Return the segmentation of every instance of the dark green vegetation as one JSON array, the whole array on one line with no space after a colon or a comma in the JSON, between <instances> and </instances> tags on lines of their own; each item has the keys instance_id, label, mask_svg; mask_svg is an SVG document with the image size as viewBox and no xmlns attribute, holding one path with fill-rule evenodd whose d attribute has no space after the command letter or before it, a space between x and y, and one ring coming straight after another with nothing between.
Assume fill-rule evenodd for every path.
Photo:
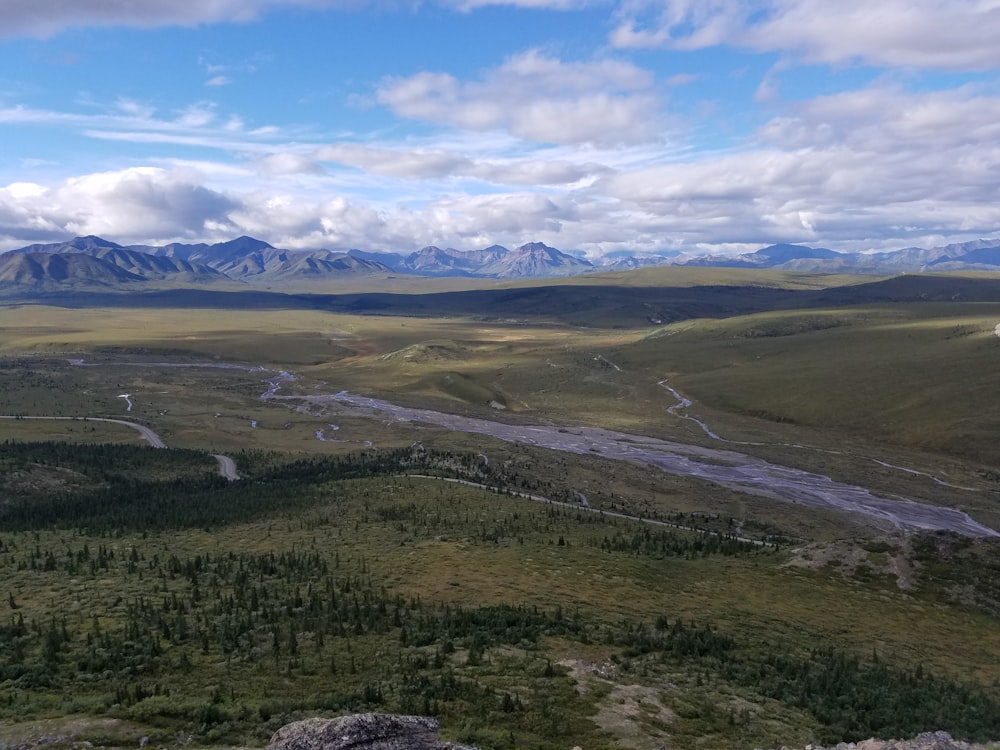
<instances>
[{"instance_id":1,"label":"dark green vegetation","mask_svg":"<svg viewBox=\"0 0 1000 750\"><path fill-rule=\"evenodd\" d=\"M349 291L334 293L289 293L281 291L225 291L194 288L150 291L127 294L65 291L31 295L30 300L50 305L83 309L132 307L173 309L194 308L233 310L310 310L344 314L438 318L448 316L468 316L488 320L559 321L573 325L603 328L638 328L696 318L725 318L773 310L819 309L884 304L939 302L1000 302L1000 284L990 276L907 275L884 279L860 277L715 269L651 269L641 272L575 277L555 283L551 280L504 282L449 280L451 286L479 287L440 292L426 280L415 292Z\"/></svg>"},{"instance_id":2,"label":"dark green vegetation","mask_svg":"<svg viewBox=\"0 0 1000 750\"><path fill-rule=\"evenodd\" d=\"M202 483L215 473L215 462L203 452L190 450L173 450L160 455L147 450L127 449L113 444L77 445L61 441L34 442L30 443L6 441L0 454L0 529L45 527L55 520L56 516L27 519L21 524L13 519L12 513L41 513L43 508L52 507L60 518L67 518L77 498L92 497L104 492L119 492L130 484L146 487L152 486L158 480L168 481L173 485L184 482ZM85 511L93 516L91 508Z\"/></svg>"},{"instance_id":3,"label":"dark green vegetation","mask_svg":"<svg viewBox=\"0 0 1000 750\"><path fill-rule=\"evenodd\" d=\"M447 736L487 748L607 746L620 728L599 719L602 703L639 695L636 723L647 737L668 732L678 745L755 746L809 737L828 742L943 728L963 737L984 739L1000 733L1000 705L985 684L888 661L878 651L812 641L808 633L770 643L729 622L691 616L684 602L672 608L656 590L682 585L689 568L712 578L714 565L741 576L781 562L774 549L676 530L656 530L485 490L399 476L413 471L491 480L476 456L395 451L288 462L277 455L245 454L238 460L247 480L233 484L182 470L196 455L131 447L6 443L0 453L8 477L31 466L59 467L95 480L55 492L29 492L0 506L0 576L6 588L8 613L0 627L0 715L6 723L63 713L127 719L161 742L186 732L206 742L260 742L278 725L300 715L372 709L437 715ZM593 566L617 571L615 588L642 586L649 596L624 617L602 606ZM554 569L588 571L574 590L543 579L516 598L509 595L533 574L515 562L554 557ZM463 572L447 563L454 550L466 548L468 562L492 558L492 563ZM465 586L477 587L476 569L497 580L468 603ZM516 478L497 475L491 481L515 484Z\"/></svg>"}]
</instances>

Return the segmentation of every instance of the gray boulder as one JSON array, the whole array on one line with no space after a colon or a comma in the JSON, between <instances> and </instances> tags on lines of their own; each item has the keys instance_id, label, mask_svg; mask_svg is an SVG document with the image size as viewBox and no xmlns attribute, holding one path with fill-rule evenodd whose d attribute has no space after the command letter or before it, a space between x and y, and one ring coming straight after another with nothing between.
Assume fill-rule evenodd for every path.
<instances>
[{"instance_id":1,"label":"gray boulder","mask_svg":"<svg viewBox=\"0 0 1000 750\"><path fill-rule=\"evenodd\" d=\"M279 729L272 737L267 750L455 750L463 747L438 741L439 724L435 719L427 717L367 713L344 716L330 719L314 718L291 723Z\"/></svg>"},{"instance_id":2,"label":"gray boulder","mask_svg":"<svg viewBox=\"0 0 1000 750\"><path fill-rule=\"evenodd\" d=\"M923 733L912 739L906 740L886 740L870 739L855 743L841 743L831 748L826 748L816 745L808 745L805 750L1000 750L1000 743L990 742L985 745L971 743L954 739L949 733L942 731Z\"/></svg>"}]
</instances>

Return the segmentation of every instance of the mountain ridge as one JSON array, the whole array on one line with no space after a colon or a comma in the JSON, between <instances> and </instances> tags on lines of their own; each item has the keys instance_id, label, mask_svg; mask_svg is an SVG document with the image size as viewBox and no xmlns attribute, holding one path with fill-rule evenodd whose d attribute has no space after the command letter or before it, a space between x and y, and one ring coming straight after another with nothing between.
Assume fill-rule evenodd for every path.
<instances>
[{"instance_id":1,"label":"mountain ridge","mask_svg":"<svg viewBox=\"0 0 1000 750\"><path fill-rule=\"evenodd\" d=\"M34 252L4 254L0 258L0 284L16 286L39 290L71 284L83 287L115 287L132 282L142 282L143 278L102 259L85 254Z\"/></svg>"},{"instance_id":2,"label":"mountain ridge","mask_svg":"<svg viewBox=\"0 0 1000 750\"><path fill-rule=\"evenodd\" d=\"M95 236L85 236L62 242L30 245L0 254L0 283L21 284L73 284L74 280L101 285L147 281L179 281L190 283L233 281L246 283L303 282L331 280L347 276L376 276L397 273L434 277L453 276L492 278L519 278L569 275L594 268L593 264L540 243L529 243L513 250L495 244L474 252L428 246L408 255L351 250L343 253L326 250L288 250L277 248L262 240L246 236L215 244L195 244L173 243L161 246L140 245L126 246ZM71 263L43 260L51 256L91 258L93 262L75 261ZM15 261L29 256L31 261Z\"/></svg>"},{"instance_id":3,"label":"mountain ridge","mask_svg":"<svg viewBox=\"0 0 1000 750\"><path fill-rule=\"evenodd\" d=\"M355 277L386 277L396 274L424 277L453 277L507 279L552 278L601 271L618 271L656 265L764 269L794 272L887 275L912 272L1000 271L1000 239L983 239L931 248L906 247L899 250L868 253L845 253L798 244L780 243L735 256L620 256L601 265L535 241L510 249L496 244L477 250L466 251L429 245L409 254L358 250L285 250L248 235L213 244L123 245L91 234L56 243L29 245L0 254L0 285L39 288L72 286L111 287L145 282L194 284L235 283L252 285L297 282L306 284Z\"/></svg>"}]
</instances>

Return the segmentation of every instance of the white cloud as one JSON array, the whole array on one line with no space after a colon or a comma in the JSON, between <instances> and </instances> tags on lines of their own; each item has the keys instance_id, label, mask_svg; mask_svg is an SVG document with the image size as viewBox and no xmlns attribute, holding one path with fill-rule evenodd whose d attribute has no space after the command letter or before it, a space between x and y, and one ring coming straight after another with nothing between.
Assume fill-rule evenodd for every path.
<instances>
[{"instance_id":1,"label":"white cloud","mask_svg":"<svg viewBox=\"0 0 1000 750\"><path fill-rule=\"evenodd\" d=\"M36 241L43 241L62 234L65 230L55 222L34 207L44 205L44 199L47 191L44 186L31 183L14 183L0 189L0 242L9 247Z\"/></svg>"},{"instance_id":2,"label":"white cloud","mask_svg":"<svg viewBox=\"0 0 1000 750\"><path fill-rule=\"evenodd\" d=\"M610 173L612 169L604 165L590 162L542 159L527 159L495 163L481 162L476 165L469 175L499 185L547 186L572 185L573 183L588 182L601 175Z\"/></svg>"},{"instance_id":3,"label":"white cloud","mask_svg":"<svg viewBox=\"0 0 1000 750\"><path fill-rule=\"evenodd\" d=\"M611 41L614 46L625 48L657 47L667 45L681 49L697 49L732 41L738 34L754 7L745 0L666 0L659 2L652 0L625 0L619 10L620 23L611 34Z\"/></svg>"},{"instance_id":4,"label":"white cloud","mask_svg":"<svg viewBox=\"0 0 1000 750\"><path fill-rule=\"evenodd\" d=\"M202 128L212 123L216 116L215 111L215 105L210 102L200 102L195 104L191 105L181 112L176 122L180 127L184 128L193 129Z\"/></svg>"},{"instance_id":5,"label":"white cloud","mask_svg":"<svg viewBox=\"0 0 1000 750\"><path fill-rule=\"evenodd\" d=\"M388 212L380 207L340 196L306 199L299 195L256 192L245 197L242 210L233 213L232 217L241 228L241 232L260 237L267 237L269 242L280 247L345 249L350 247L388 249L411 251L420 246L420 238L429 236L431 224L423 215L412 213L402 207Z\"/></svg>"},{"instance_id":6,"label":"white cloud","mask_svg":"<svg viewBox=\"0 0 1000 750\"><path fill-rule=\"evenodd\" d=\"M286 7L321 9L356 9L375 4L364 0L137 0L131 3L120 0L5 0L0 6L0 37L23 35L48 36L69 28L91 26L123 26L147 28L162 26L194 26L202 24L253 21L270 10ZM578 0L438 0L437 4L465 12L483 7L503 5L528 9L576 10L587 4L604 4L600 1L589 3ZM415 4L410 0L380 0L380 6L410 9Z\"/></svg>"},{"instance_id":7,"label":"white cloud","mask_svg":"<svg viewBox=\"0 0 1000 750\"><path fill-rule=\"evenodd\" d=\"M32 233L37 237L42 230L50 237L93 234L134 239L168 237L198 237L203 235L208 222L232 226L226 215L238 207L237 202L199 183L199 175L182 170L171 171L155 168L133 168L115 172L96 173L70 179L52 188L35 185L12 185L0 190L0 235L23 237Z\"/></svg>"},{"instance_id":8,"label":"white cloud","mask_svg":"<svg viewBox=\"0 0 1000 750\"><path fill-rule=\"evenodd\" d=\"M955 233L993 235L1000 226L1000 205L982 199L1000 192L1000 98L980 96L969 90L917 96L892 89L875 88L809 101L797 111L772 121L759 131L760 146L746 151L616 174L598 185L598 189L621 202L621 207L636 216L644 216L661 231L703 242L792 240L833 242L848 248L862 243L905 242L908 238Z\"/></svg>"},{"instance_id":9,"label":"white cloud","mask_svg":"<svg viewBox=\"0 0 1000 750\"><path fill-rule=\"evenodd\" d=\"M230 78L224 75L218 75L208 79L205 83L205 85L211 87L219 87L228 85L232 82Z\"/></svg>"},{"instance_id":10,"label":"white cloud","mask_svg":"<svg viewBox=\"0 0 1000 750\"><path fill-rule=\"evenodd\" d=\"M583 250L593 255L624 248L645 252L696 247L726 251L778 241L798 241L846 249L882 248L995 235L1000 224L1000 205L991 197L1000 194L1000 97L985 87L916 94L884 83L787 106L737 149L718 153L669 151L661 144L541 147L500 132L448 131L442 135L401 141L310 143L271 127L255 137L239 122L231 133L225 116L208 105L195 106L164 122L141 104L125 103L99 118L25 109L0 110L0 121L109 127L102 137L213 147L219 150L216 163L199 150L199 162L159 157L140 167L104 171L59 181L15 182L0 190L0 245L6 247L94 232L120 242L227 239L238 234L253 234L281 246L411 250L429 243L466 248L540 240L565 250ZM561 63L526 59L511 67L540 81L539 88L556 86ZM605 74L619 85L635 80L627 67ZM457 97L468 96L467 84L456 83ZM572 91L586 90L585 82L569 83Z\"/></svg>"},{"instance_id":11,"label":"white cloud","mask_svg":"<svg viewBox=\"0 0 1000 750\"><path fill-rule=\"evenodd\" d=\"M274 150L274 142L288 135L275 126L266 126L247 131L243 119L234 115L221 119L213 102L197 102L176 112L174 119L157 118L152 107L144 103L128 99L119 99L107 108L111 113L89 114L30 108L19 105L0 109L0 125L40 125L68 129L92 138L137 143L155 143L185 146L193 146L248 153L270 152Z\"/></svg>"},{"instance_id":12,"label":"white cloud","mask_svg":"<svg viewBox=\"0 0 1000 750\"><path fill-rule=\"evenodd\" d=\"M1000 5L989 0L860 0L757 0L626 0L619 11L619 22L610 39L614 45L625 49L662 46L688 50L726 44L753 50L786 52L808 62L835 63L859 61L878 66L907 66L961 70L991 70L1000 65Z\"/></svg>"},{"instance_id":13,"label":"white cloud","mask_svg":"<svg viewBox=\"0 0 1000 750\"><path fill-rule=\"evenodd\" d=\"M675 74L669 77L666 81L666 85L673 87L685 86L693 83L699 80L700 76L697 74L685 74Z\"/></svg>"},{"instance_id":14,"label":"white cloud","mask_svg":"<svg viewBox=\"0 0 1000 750\"><path fill-rule=\"evenodd\" d=\"M19 183L13 183L4 188L0 189L12 199L15 200L25 201L43 197L47 190L42 186L35 183L21 182Z\"/></svg>"},{"instance_id":15,"label":"white cloud","mask_svg":"<svg viewBox=\"0 0 1000 750\"><path fill-rule=\"evenodd\" d=\"M319 150L316 155L318 159L355 167L377 174L414 179L442 178L462 174L467 174L473 164L468 158L456 154L438 150L409 150L380 148L350 143L342 143L328 146Z\"/></svg>"},{"instance_id":16,"label":"white cloud","mask_svg":"<svg viewBox=\"0 0 1000 750\"><path fill-rule=\"evenodd\" d=\"M146 120L152 119L155 113L155 109L151 105L128 98L119 98L115 103L117 110L127 117L132 118Z\"/></svg>"},{"instance_id":17,"label":"white cloud","mask_svg":"<svg viewBox=\"0 0 1000 750\"><path fill-rule=\"evenodd\" d=\"M540 194L512 194L477 196L459 195L437 201L430 209L443 233L460 236L477 235L483 233L492 235L513 234L517 236L537 236L539 232L559 233L565 222L575 219L575 212L570 201Z\"/></svg>"},{"instance_id":18,"label":"white cloud","mask_svg":"<svg viewBox=\"0 0 1000 750\"><path fill-rule=\"evenodd\" d=\"M566 185L607 173L609 168L600 164L540 156L526 159L502 158L472 159L456 152L437 149L412 149L375 147L351 143L340 143L321 148L315 153L315 158L358 168L374 174L411 180L436 180L456 178L471 178L494 184L509 185Z\"/></svg>"},{"instance_id":19,"label":"white cloud","mask_svg":"<svg viewBox=\"0 0 1000 750\"><path fill-rule=\"evenodd\" d=\"M68 28L86 26L117 26L150 27L171 25L192 26L206 23L251 21L272 8L284 6L313 7L351 7L359 4L348 0L142 0L138 2L123 2L119 0L5 0L0 6L0 36L29 35L47 36Z\"/></svg>"},{"instance_id":20,"label":"white cloud","mask_svg":"<svg viewBox=\"0 0 1000 750\"><path fill-rule=\"evenodd\" d=\"M610 36L612 45L620 48L667 47L688 50L726 44L758 51L784 51L809 62L834 63L860 61L881 66L905 66L965 70L991 70L1000 65L1000 52L995 42L1000 36L1000 5L990 0L802 0L553 0L436 0L435 4L468 13L491 5L531 10L574 11L589 7L609 7L617 23ZM364 9L365 0L145 0L136 3L119 0L5 0L0 6L0 37L26 35L48 36L69 28L85 26L117 26L148 27L252 21L273 10L288 7L319 9ZM411 10L415 4L412 0L379 0L382 7Z\"/></svg>"},{"instance_id":21,"label":"white cloud","mask_svg":"<svg viewBox=\"0 0 1000 750\"><path fill-rule=\"evenodd\" d=\"M286 152L271 154L258 161L258 169L264 174L270 176L305 174L321 174L323 170L316 160L306 155Z\"/></svg>"},{"instance_id":22,"label":"white cloud","mask_svg":"<svg viewBox=\"0 0 1000 750\"><path fill-rule=\"evenodd\" d=\"M91 117L56 111L35 109L21 105L0 108L0 124L68 124L72 125L90 122L124 121L134 119L123 117L118 118L105 116Z\"/></svg>"},{"instance_id":23,"label":"white cloud","mask_svg":"<svg viewBox=\"0 0 1000 750\"><path fill-rule=\"evenodd\" d=\"M580 144L584 143L609 144L635 143L659 138L658 98L652 90L653 80L649 72L627 62L609 59L586 62L564 62L533 50L512 57L477 81L465 83L448 74L423 72L410 77L386 79L377 91L377 101L393 110L397 115L479 131L504 130L519 138L540 143Z\"/></svg>"},{"instance_id":24,"label":"white cloud","mask_svg":"<svg viewBox=\"0 0 1000 750\"><path fill-rule=\"evenodd\" d=\"M468 11L483 7L500 6L506 6L530 9L563 10L563 11L578 10L588 5L602 4L597 0L588 3L584 0L456 0L444 4L452 5L463 11Z\"/></svg>"}]
</instances>

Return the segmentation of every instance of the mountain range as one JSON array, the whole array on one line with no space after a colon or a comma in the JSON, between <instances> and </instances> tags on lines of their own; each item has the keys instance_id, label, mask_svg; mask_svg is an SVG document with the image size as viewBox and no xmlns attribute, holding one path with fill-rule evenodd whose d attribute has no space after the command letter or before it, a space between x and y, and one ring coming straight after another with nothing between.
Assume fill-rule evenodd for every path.
<instances>
[{"instance_id":1,"label":"mountain range","mask_svg":"<svg viewBox=\"0 0 1000 750\"><path fill-rule=\"evenodd\" d=\"M278 249L263 241L246 236L215 244L120 245L93 235L58 243L31 245L0 254L0 286L42 291L63 289L72 286L118 288L149 282L159 285L185 286L224 283L261 286L330 281L340 278L365 276L386 278L397 275L509 279L567 276L596 271L628 270L653 265L770 269L807 272L882 274L979 270L1000 272L1000 239L985 239L933 248L909 248L879 253L842 253L827 249L790 244L772 245L747 254L732 256L629 256L599 266L536 241L511 250L497 244L474 252L428 246L409 254L355 250L340 252L327 250L301 251Z\"/></svg>"},{"instance_id":2,"label":"mountain range","mask_svg":"<svg viewBox=\"0 0 1000 750\"><path fill-rule=\"evenodd\" d=\"M450 248L426 247L409 255L353 250L339 253L327 250L299 251L278 249L263 241L246 236L215 244L188 244L174 243L162 246L124 246L92 235L60 243L34 244L0 254L0 283L46 289L77 283L88 286L115 287L135 282L151 281L184 284L206 284L229 281L259 285L330 280L350 276L387 276L397 274L499 278L542 277L576 274L594 268L592 263L539 243L529 243L513 250L497 245L477 251L464 252Z\"/></svg>"},{"instance_id":3,"label":"mountain range","mask_svg":"<svg viewBox=\"0 0 1000 750\"><path fill-rule=\"evenodd\" d=\"M348 250L348 256L378 262L390 268L393 272L431 277L454 276L493 278L551 277L579 274L596 268L591 262L563 252L539 242L531 242L512 250L499 245L492 245L481 250L463 251L452 248L443 249L436 246L428 246L406 256L394 253L367 252L359 250Z\"/></svg>"},{"instance_id":4,"label":"mountain range","mask_svg":"<svg viewBox=\"0 0 1000 750\"><path fill-rule=\"evenodd\" d=\"M874 274L890 274L906 272L925 272L978 270L1000 272L1000 239L982 239L973 241L930 248L909 247L898 250L870 253L843 253L827 249L790 244L776 244L751 253L732 256L709 256L681 257L667 262L677 265L741 268L764 268L789 271Z\"/></svg>"}]
</instances>

